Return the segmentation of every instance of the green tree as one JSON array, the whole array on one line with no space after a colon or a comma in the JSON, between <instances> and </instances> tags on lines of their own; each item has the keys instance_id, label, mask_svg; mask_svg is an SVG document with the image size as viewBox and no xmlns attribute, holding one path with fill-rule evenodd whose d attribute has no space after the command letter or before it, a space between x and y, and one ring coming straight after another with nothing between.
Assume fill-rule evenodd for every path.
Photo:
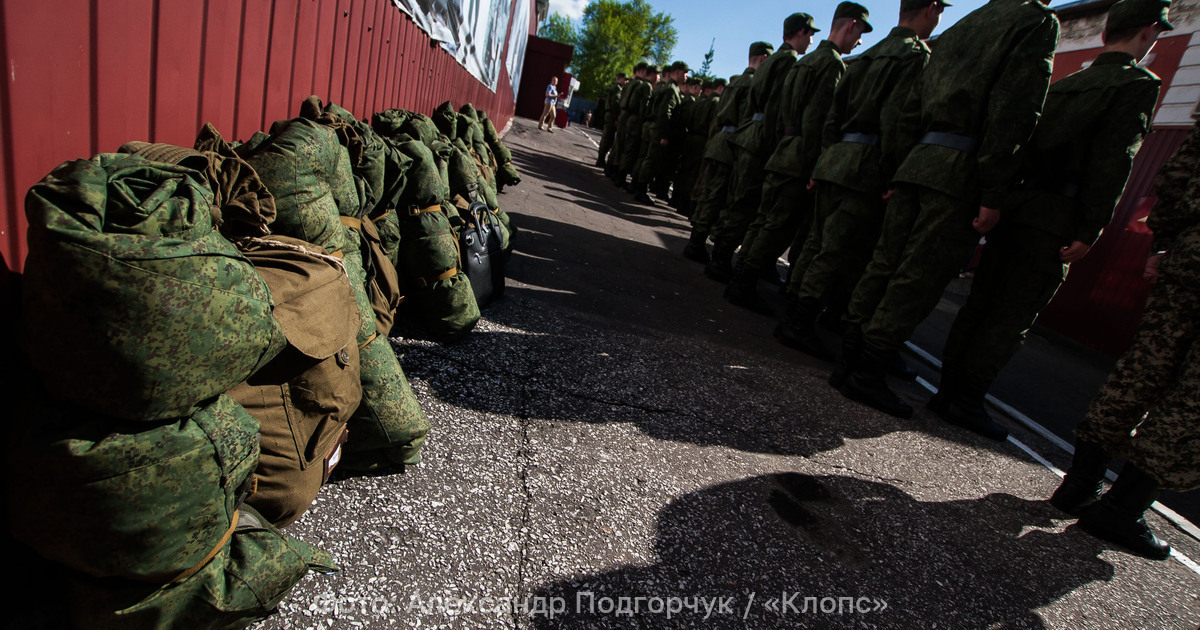
<instances>
[{"instance_id":1,"label":"green tree","mask_svg":"<svg viewBox=\"0 0 1200 630\"><path fill-rule=\"evenodd\" d=\"M710 81L716 78L711 75L711 67L715 57L715 38L711 42L709 51L704 56L704 60L698 72L694 72L693 76L703 81Z\"/></svg>"},{"instance_id":2,"label":"green tree","mask_svg":"<svg viewBox=\"0 0 1200 630\"><path fill-rule=\"evenodd\" d=\"M538 36L547 39L567 45L575 46L578 39L578 31L570 19L558 13L549 16L546 21L538 30Z\"/></svg>"},{"instance_id":3,"label":"green tree","mask_svg":"<svg viewBox=\"0 0 1200 630\"><path fill-rule=\"evenodd\" d=\"M646 0L595 0L586 7L574 44L575 50L571 65L574 76L582 83L578 93L585 98L594 98L602 93L619 72L631 73L633 66L643 60L661 64L668 64L678 38L672 16L660 12L656 13Z\"/></svg>"}]
</instances>

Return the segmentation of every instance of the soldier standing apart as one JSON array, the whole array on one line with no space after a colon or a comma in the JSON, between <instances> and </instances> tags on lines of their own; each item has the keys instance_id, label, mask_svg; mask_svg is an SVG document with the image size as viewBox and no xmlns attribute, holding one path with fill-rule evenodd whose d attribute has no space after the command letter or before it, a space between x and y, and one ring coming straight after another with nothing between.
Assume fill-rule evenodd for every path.
<instances>
[{"instance_id":1,"label":"soldier standing apart","mask_svg":"<svg viewBox=\"0 0 1200 630\"><path fill-rule=\"evenodd\" d=\"M604 112L603 129L596 166L607 170L608 156L615 139L620 111L619 103L623 87L627 82L627 75L621 71L611 87L609 87L604 96L605 108Z\"/></svg>"},{"instance_id":2,"label":"soldier standing apart","mask_svg":"<svg viewBox=\"0 0 1200 630\"><path fill-rule=\"evenodd\" d=\"M984 398L996 376L1022 344L1039 311L1050 301L1066 274L1069 264L1083 257L1109 222L1129 175L1133 159L1149 129L1161 82L1155 75L1136 66L1167 27L1162 0L1124 0L1112 7L1104 35L1105 49L1090 66L1050 86L1043 115L1022 157L1022 180L1004 201L1003 219L989 235L967 302L959 311L946 342L940 387L929 406L949 421L966 426L990 428L989 437L1001 438L984 407Z\"/></svg>"},{"instance_id":3,"label":"soldier standing apart","mask_svg":"<svg viewBox=\"0 0 1200 630\"><path fill-rule=\"evenodd\" d=\"M748 67L739 75L733 77L725 91L713 122L712 136L705 149L703 186L696 191L696 207L691 216L692 229L689 241L683 252L685 258L707 265L710 259L706 244L709 233L729 197L729 187L733 176L735 148L732 142L733 135L741 125L749 124L753 113L749 97L749 89L756 70L773 52L773 48L769 43L760 41L750 45Z\"/></svg>"},{"instance_id":4,"label":"soldier standing apart","mask_svg":"<svg viewBox=\"0 0 1200 630\"><path fill-rule=\"evenodd\" d=\"M544 110L539 123L539 130L545 130L552 133L556 115L556 106L558 99L557 85L558 83L558 76L551 77L551 81L546 90Z\"/></svg>"},{"instance_id":5,"label":"soldier standing apart","mask_svg":"<svg viewBox=\"0 0 1200 630\"><path fill-rule=\"evenodd\" d=\"M665 73L666 80L654 89L648 110L649 114L643 139L646 149L635 176L631 189L637 201L653 206L653 200L647 195L647 190L652 182L660 198L665 199L672 167L675 163L671 156L680 140L674 136L678 108L683 98L680 86L685 83L690 69L685 62L677 61L668 67Z\"/></svg>"},{"instance_id":6,"label":"soldier standing apart","mask_svg":"<svg viewBox=\"0 0 1200 630\"><path fill-rule=\"evenodd\" d=\"M626 177L633 174L638 162L642 145L643 113L653 89L653 84L658 81L659 70L657 66L640 63L641 75L635 68L635 81L623 90L622 118L618 126L621 152L620 166L615 181L620 186L625 186Z\"/></svg>"},{"instance_id":7,"label":"soldier standing apart","mask_svg":"<svg viewBox=\"0 0 1200 630\"><path fill-rule=\"evenodd\" d=\"M774 333L782 343L821 359L832 360L833 355L816 334L815 324L824 306L842 313L850 293L870 259L883 225L885 202L883 197L899 160L896 133L897 118L911 88L928 61L931 52L924 42L937 26L946 3L938 0L901 0L898 24L884 39L861 54L851 63L839 84L823 130L825 147L811 176L816 181L815 220L797 264L792 268L787 292L797 300Z\"/></svg>"},{"instance_id":8,"label":"soldier standing apart","mask_svg":"<svg viewBox=\"0 0 1200 630\"><path fill-rule=\"evenodd\" d=\"M937 304L951 278L959 271L964 252L999 221L999 205L1018 172L1017 150L1026 144L1037 123L1046 95L1059 28L1058 19L1042 0L991 0L942 33L928 65L919 78L901 115L899 133L913 147L897 170L881 237L871 260L851 299L844 339L849 372L843 381L836 372L832 380L847 397L898 417L909 418L913 409L887 388L886 371L892 357ZM972 418L972 428L996 437L1000 434L987 424L986 416ZM854 350L861 333L861 352Z\"/></svg>"},{"instance_id":9,"label":"soldier standing apart","mask_svg":"<svg viewBox=\"0 0 1200 630\"><path fill-rule=\"evenodd\" d=\"M764 168L781 136L776 128L785 74L792 68L799 53L806 51L815 33L819 32L811 15L804 13L794 13L784 20L784 44L762 63L752 79L750 90L751 119L740 126L732 140L735 147L735 166L729 190L730 195L713 226L710 235L714 242L710 263L706 266L705 275L720 282L728 282L733 274L732 262L733 254L756 215L760 200L764 178Z\"/></svg>"},{"instance_id":10,"label":"soldier standing apart","mask_svg":"<svg viewBox=\"0 0 1200 630\"><path fill-rule=\"evenodd\" d=\"M757 280L766 273L775 274L775 262L796 236L798 230L807 230L811 224L813 201L811 175L822 149L822 131L837 85L847 68L841 57L860 45L862 34L872 32L866 7L853 2L841 2L836 8L828 38L819 43L816 49L798 60L785 78L776 127L783 134L765 167L766 174L757 215L745 235L737 265L723 297L731 303L764 314L774 314L774 307L756 292Z\"/></svg>"},{"instance_id":11,"label":"soldier standing apart","mask_svg":"<svg viewBox=\"0 0 1200 630\"><path fill-rule=\"evenodd\" d=\"M1073 463L1049 502L1070 514L1079 515L1081 529L1151 559L1166 559L1171 547L1151 533L1143 517L1162 487L1176 492L1200 489L1200 388L1200 346L1196 345L1200 312L1200 158L1200 127L1194 127L1181 148L1162 168L1155 183L1159 199L1147 221L1154 233L1153 253L1146 265L1146 278L1155 282L1135 339L1091 405L1083 422L1075 430L1077 442ZM1143 41L1157 35L1158 29L1167 28L1167 3L1160 0L1123 0L1110 8L1109 29L1119 13L1122 23L1144 24L1148 16L1158 22L1140 28ZM1127 460L1111 489L1100 498L1101 482L1110 457Z\"/></svg>"}]
</instances>

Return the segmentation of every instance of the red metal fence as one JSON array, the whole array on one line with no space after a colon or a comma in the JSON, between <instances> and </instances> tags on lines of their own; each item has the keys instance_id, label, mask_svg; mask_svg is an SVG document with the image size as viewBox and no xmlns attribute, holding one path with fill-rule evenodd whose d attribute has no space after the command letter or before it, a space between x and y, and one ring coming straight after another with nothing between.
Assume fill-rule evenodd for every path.
<instances>
[{"instance_id":1,"label":"red metal fence","mask_svg":"<svg viewBox=\"0 0 1200 630\"><path fill-rule=\"evenodd\" d=\"M440 102L471 103L487 112L499 129L506 125L514 110L514 90L504 63L495 93L472 76L388 0L58 0L51 2L4 0L0 8L0 48L5 56L5 80L0 83L0 251L11 268L21 270L26 252L23 198L26 190L63 161L114 150L130 139L190 145L203 122L212 122L227 139L245 139L279 119L295 117L301 101L313 93L362 117L395 106L429 114Z\"/></svg>"}]
</instances>

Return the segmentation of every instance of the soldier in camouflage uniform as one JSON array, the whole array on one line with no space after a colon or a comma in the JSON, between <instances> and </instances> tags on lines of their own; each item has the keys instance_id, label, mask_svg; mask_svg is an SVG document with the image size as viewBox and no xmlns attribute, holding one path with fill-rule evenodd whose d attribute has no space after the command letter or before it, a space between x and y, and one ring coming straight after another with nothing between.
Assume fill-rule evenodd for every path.
<instances>
[{"instance_id":1,"label":"soldier in camouflage uniform","mask_svg":"<svg viewBox=\"0 0 1200 630\"><path fill-rule=\"evenodd\" d=\"M649 114L643 140L646 150L635 175L635 182L630 186L638 202L653 205L653 200L647 195L647 188L653 183L660 197L665 197L672 166L677 162L673 157L683 139L675 136L679 123L677 109L683 98L680 88L686 81L690 69L685 62L675 61L665 72L666 81L655 88L648 110Z\"/></svg>"},{"instance_id":2,"label":"soldier in camouflage uniform","mask_svg":"<svg viewBox=\"0 0 1200 630\"><path fill-rule=\"evenodd\" d=\"M764 61L754 75L749 92L751 118L739 127L731 141L735 146L735 167L729 188L730 196L709 233L714 242L711 260L704 271L707 276L721 282L728 282L732 276L732 258L735 250L744 237L747 229L754 219L760 202L765 166L783 132L775 127L782 98L783 77L792 67L800 52L806 51L815 33L819 32L811 15L804 13L794 13L784 20L784 43Z\"/></svg>"},{"instance_id":3,"label":"soldier in camouflage uniform","mask_svg":"<svg viewBox=\"0 0 1200 630\"><path fill-rule=\"evenodd\" d=\"M952 406L981 409L990 384L1021 345L1038 312L1049 302L1066 275L1069 264L1083 257L1110 220L1144 136L1148 132L1161 81L1150 72L1137 67L1137 59L1145 56L1158 34L1149 22L1134 27L1115 30L1110 22L1105 50L1089 67L1059 81L1049 89L1041 121L1023 153L1022 180L1009 195L1003 207L1003 221L990 234L966 304L960 309L946 343L940 388L929 407L947 414ZM1127 5L1122 5L1112 21L1121 25Z\"/></svg>"},{"instance_id":4,"label":"soldier in camouflage uniform","mask_svg":"<svg viewBox=\"0 0 1200 630\"><path fill-rule=\"evenodd\" d=\"M705 244L710 230L729 197L729 186L733 173L735 149L731 138L739 126L750 122L752 114L749 92L752 79L757 69L773 52L773 48L768 42L752 43L749 50L749 64L742 74L733 77L724 93L713 123L712 135L705 148L703 186L695 191L696 207L691 216L692 230L688 243L683 252L685 258L708 265L710 258Z\"/></svg>"},{"instance_id":5,"label":"soldier in camouflage uniform","mask_svg":"<svg viewBox=\"0 0 1200 630\"><path fill-rule=\"evenodd\" d=\"M1050 503L1079 518L1080 528L1152 559L1166 559L1171 549L1148 529L1143 516L1162 488L1181 492L1200 488L1200 393L1200 347L1196 344L1200 314L1200 153L1200 127L1194 127L1178 152L1165 164L1156 181L1158 200L1147 222L1154 232L1153 253L1147 263L1145 278L1155 282L1135 340L1091 405L1085 420L1076 428L1077 445L1072 465ZM1111 7L1106 32L1111 43L1114 32L1132 31L1145 47L1163 30L1172 28L1168 19L1168 2L1161 0L1123 0ZM1100 497L1101 482L1111 455L1127 462L1110 490Z\"/></svg>"},{"instance_id":6,"label":"soldier in camouflage uniform","mask_svg":"<svg viewBox=\"0 0 1200 630\"><path fill-rule=\"evenodd\" d=\"M653 84L658 81L659 70L658 66L638 64L641 68L641 75L635 70L635 80L622 91L622 116L618 124L619 136L619 143L621 151L620 166L616 174L615 182L620 186L624 186L626 177L633 174L638 162L642 145L643 113L653 89Z\"/></svg>"},{"instance_id":7,"label":"soldier in camouflage uniform","mask_svg":"<svg viewBox=\"0 0 1200 630\"><path fill-rule=\"evenodd\" d=\"M845 396L900 418L910 417L913 409L887 388L886 372L890 359L937 304L951 278L958 273L964 253L995 225L1003 197L1018 173L1017 149L1025 144L1035 128L1046 95L1059 28L1057 17L1041 0L992 0L941 34L928 65L914 87L900 119L901 142L914 145L892 179L896 186L888 205L883 232L872 259L852 296L844 338L849 372L843 381L836 372L833 380ZM1006 433L981 410L954 406L942 418L996 439Z\"/></svg>"},{"instance_id":8,"label":"soldier in camouflage uniform","mask_svg":"<svg viewBox=\"0 0 1200 630\"><path fill-rule=\"evenodd\" d=\"M737 265L723 297L731 303L765 314L773 314L775 309L756 292L757 279L766 272L774 273L775 262L796 236L798 230L807 229L812 221L812 187L810 177L822 148L822 131L836 87L847 67L841 57L860 44L862 34L872 31L866 7L853 2L841 2L836 8L829 37L821 42L814 51L800 58L785 77L776 128L782 130L782 136L766 165L766 175L757 216L745 235Z\"/></svg>"},{"instance_id":9,"label":"soldier in camouflage uniform","mask_svg":"<svg viewBox=\"0 0 1200 630\"><path fill-rule=\"evenodd\" d=\"M787 291L796 301L774 333L781 343L829 361L833 356L816 334L815 325L824 305L839 313L843 311L851 290L868 263L882 229L885 204L883 196L901 156L897 155L896 121L901 107L929 58L930 50L923 42L938 25L945 3L938 0L901 0L898 25L883 40L856 57L839 84L824 129L824 148L811 177L816 181L816 216L820 217L811 230L798 263L792 270Z\"/></svg>"},{"instance_id":10,"label":"soldier in camouflage uniform","mask_svg":"<svg viewBox=\"0 0 1200 630\"><path fill-rule=\"evenodd\" d=\"M627 76L623 72L618 74L612 86L609 87L604 96L605 114L603 123L603 129L596 166L607 170L608 156L614 142L620 113L620 98L623 88L627 82Z\"/></svg>"},{"instance_id":11,"label":"soldier in camouflage uniform","mask_svg":"<svg viewBox=\"0 0 1200 630\"><path fill-rule=\"evenodd\" d=\"M707 143L713 132L713 123L726 82L723 78L703 83L702 87L703 93L698 96L687 117L687 134L682 151L675 189L670 205L685 216L691 216L695 203L693 199L696 186L699 178Z\"/></svg>"}]
</instances>

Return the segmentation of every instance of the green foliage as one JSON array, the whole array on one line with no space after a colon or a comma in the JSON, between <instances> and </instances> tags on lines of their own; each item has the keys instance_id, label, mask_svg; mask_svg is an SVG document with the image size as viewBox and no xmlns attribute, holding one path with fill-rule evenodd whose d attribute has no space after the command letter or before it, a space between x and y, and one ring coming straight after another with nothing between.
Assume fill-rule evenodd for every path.
<instances>
[{"instance_id":1,"label":"green foliage","mask_svg":"<svg viewBox=\"0 0 1200 630\"><path fill-rule=\"evenodd\" d=\"M710 81L715 78L711 73L711 67L715 57L715 38L714 38L707 53L704 56L704 60L698 72L693 72L692 76L703 81Z\"/></svg>"},{"instance_id":2,"label":"green foliage","mask_svg":"<svg viewBox=\"0 0 1200 630\"><path fill-rule=\"evenodd\" d=\"M595 0L586 7L574 46L575 50L571 65L574 75L582 83L578 93L584 98L592 99L600 95L614 79L618 72L632 73L633 66L643 60L664 64L669 63L677 40L677 32L671 16L664 13L656 13L646 0Z\"/></svg>"},{"instance_id":3,"label":"green foliage","mask_svg":"<svg viewBox=\"0 0 1200 630\"><path fill-rule=\"evenodd\" d=\"M570 19L560 14L556 13L549 16L546 21L538 30L538 36L547 39L567 45L576 46L579 35L578 31Z\"/></svg>"}]
</instances>

